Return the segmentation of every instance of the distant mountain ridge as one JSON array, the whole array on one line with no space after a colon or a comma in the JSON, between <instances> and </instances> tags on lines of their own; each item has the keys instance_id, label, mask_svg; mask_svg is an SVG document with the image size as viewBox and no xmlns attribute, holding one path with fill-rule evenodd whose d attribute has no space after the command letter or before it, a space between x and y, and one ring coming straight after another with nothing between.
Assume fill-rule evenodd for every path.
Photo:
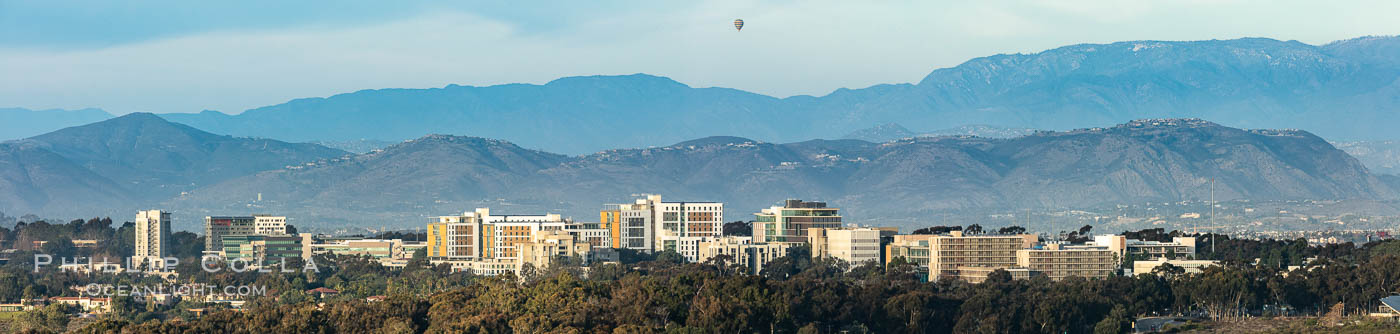
<instances>
[{"instance_id":1,"label":"distant mountain ridge","mask_svg":"<svg viewBox=\"0 0 1400 334\"><path fill-rule=\"evenodd\" d=\"M293 141L404 140L430 133L460 134L510 140L523 146L578 155L616 147L643 147L713 135L738 135L771 142L787 142L816 138L835 138L870 124L896 123L913 129L940 129L969 123L1012 128L1071 129L1093 124L1110 125L1134 119L1195 117L1248 128L1307 128L1333 140L1400 139L1389 125L1400 124L1400 115L1393 111L1400 101L1400 51L1400 37L1368 37L1317 45L1260 38L1180 42L1146 41L1072 45L1032 54L1006 54L972 59L956 67L934 70L918 83L880 85L859 89L840 89L822 97L796 96L782 99L725 88L694 88L663 77L644 75L568 77L542 85L513 84L481 87L451 85L443 88L366 90L323 98L301 99L231 115L214 112L165 115L170 119L213 132Z\"/></svg>"},{"instance_id":2,"label":"distant mountain ridge","mask_svg":"<svg viewBox=\"0 0 1400 334\"><path fill-rule=\"evenodd\" d=\"M486 207L515 212L552 212L592 221L600 204L626 201L635 193L660 193L677 200L724 200L728 219L747 219L750 212L787 198L822 199L844 209L853 222L912 223L937 212L994 207L1027 208L1031 207L1068 208L1118 203L1167 202L1208 198L1213 178L1217 200L1356 199L1396 199L1396 189L1371 174L1353 158L1310 133L1296 130L1242 130L1194 119L1137 120L1113 127L1037 133L1009 139L970 137L928 137L877 143L855 140L822 140L777 144L737 137L708 137L663 147L607 150L588 155L568 156L527 149L505 141L468 137L433 135L391 146L381 151L299 168L268 171L197 189L164 205L196 216L226 208L252 208L291 215L330 226L415 226L430 216ZM263 201L250 201L256 191L264 194Z\"/></svg>"},{"instance_id":3,"label":"distant mountain ridge","mask_svg":"<svg viewBox=\"0 0 1400 334\"><path fill-rule=\"evenodd\" d=\"M136 208L147 207L194 189L257 172L320 159L348 155L346 152L311 144L296 144L266 139L238 138L212 134L184 125L170 122L150 113L134 113L103 121L64 129L25 139L0 144L0 205L0 212L54 216L61 214L77 214L81 216L116 213L123 217Z\"/></svg>"},{"instance_id":4,"label":"distant mountain ridge","mask_svg":"<svg viewBox=\"0 0 1400 334\"><path fill-rule=\"evenodd\" d=\"M915 137L962 136L972 136L988 138L1013 138L1032 134L1041 130L1026 128L1010 128L987 125L967 125L921 133L915 133L895 123L888 123L874 127L857 130L841 138L846 139L858 139L877 143Z\"/></svg>"}]
</instances>

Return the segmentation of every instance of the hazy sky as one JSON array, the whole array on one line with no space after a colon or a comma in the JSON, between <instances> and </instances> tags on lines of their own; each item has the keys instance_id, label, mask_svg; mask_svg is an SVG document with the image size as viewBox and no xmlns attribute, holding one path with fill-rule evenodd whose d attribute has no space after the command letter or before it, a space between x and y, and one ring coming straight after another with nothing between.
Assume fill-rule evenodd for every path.
<instances>
[{"instance_id":1,"label":"hazy sky","mask_svg":"<svg viewBox=\"0 0 1400 334\"><path fill-rule=\"evenodd\" d=\"M417 88L521 82L544 83L561 76L645 73L666 76L695 87L730 87L783 97L800 94L823 95L840 87L859 88L875 84L916 82L933 69L953 66L971 58L1001 53L1029 53L1069 44L1140 40L1190 40L1266 37L1317 44L1359 36L1400 34L1400 1L1181 0L1165 1L1111 0L1079 1L988 0L984 1L572 1L519 3L499 0L467 5L460 1L142 1L76 0L52 1L0 0L0 107L53 108L100 107L118 115L134 111L193 112L209 108L231 113L301 97L324 96L363 89L397 87ZM732 29L735 17L747 22L742 33Z\"/></svg>"}]
</instances>

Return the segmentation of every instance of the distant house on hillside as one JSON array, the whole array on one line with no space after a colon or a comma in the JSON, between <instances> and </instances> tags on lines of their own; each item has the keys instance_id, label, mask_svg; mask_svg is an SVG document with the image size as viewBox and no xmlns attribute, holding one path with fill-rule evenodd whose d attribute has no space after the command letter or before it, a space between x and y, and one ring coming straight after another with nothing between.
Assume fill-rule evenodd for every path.
<instances>
[{"instance_id":1,"label":"distant house on hillside","mask_svg":"<svg viewBox=\"0 0 1400 334\"><path fill-rule=\"evenodd\" d=\"M321 287L310 290L306 290L306 293L320 298L334 297L334 296L338 295L339 291L333 289L322 287Z\"/></svg>"},{"instance_id":2,"label":"distant house on hillside","mask_svg":"<svg viewBox=\"0 0 1400 334\"><path fill-rule=\"evenodd\" d=\"M1391 319L1392 320L1400 321L1400 295L1394 295L1396 296L1391 296L1380 299L1381 304L1378 308L1377 312L1370 314L1371 317Z\"/></svg>"}]
</instances>

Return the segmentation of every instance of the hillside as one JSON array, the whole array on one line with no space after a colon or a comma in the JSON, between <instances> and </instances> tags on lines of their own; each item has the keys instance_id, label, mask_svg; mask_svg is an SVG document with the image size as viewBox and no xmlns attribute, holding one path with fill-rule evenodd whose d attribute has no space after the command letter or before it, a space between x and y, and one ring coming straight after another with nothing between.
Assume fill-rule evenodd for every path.
<instances>
[{"instance_id":1,"label":"hillside","mask_svg":"<svg viewBox=\"0 0 1400 334\"><path fill-rule=\"evenodd\" d=\"M1333 140L1400 139L1389 125L1400 124L1400 115L1392 111L1400 100L1400 57L1400 37L1369 37L1318 45L1259 38L1181 42L1149 41L1072 45L1032 54L1006 54L973 59L955 67L934 70L918 83L882 85L859 89L839 89L828 95L777 98L725 88L696 88L662 77L645 75L570 77L539 85L515 84L481 87L451 85L443 88L368 90L322 98L301 99L231 115L209 111L196 114L168 114L169 119L218 133L296 141L406 140L431 132L505 139L527 147L571 154L585 154L611 148L641 148L714 135L736 135L772 142L787 142L817 138L834 138L879 124L895 123L911 129L942 129L971 123L999 127L1063 130L1095 125L1106 126L1134 119L1195 117L1248 128L1305 128Z\"/></svg>"},{"instance_id":2,"label":"hillside","mask_svg":"<svg viewBox=\"0 0 1400 334\"><path fill-rule=\"evenodd\" d=\"M856 140L816 140L778 145L739 137L709 137L664 147L610 150L572 157L526 149L504 141L465 137L434 135L389 147L380 152L295 168L265 172L198 189L166 205L187 212L253 209L303 217L327 226L417 226L427 217L487 206L506 212L549 211L592 221L600 204L623 202L638 193L660 193L674 200L717 200L727 202L726 219L745 219L757 209L787 198L825 200L845 209L852 221L912 222L939 212L981 208L1070 208L1122 203L1208 199L1214 177L1217 200L1362 199L1396 199L1396 190L1371 174L1353 158L1308 132L1293 130L1242 130L1194 119L1135 121L1113 127L1039 133L1008 139L969 137L914 138L879 144ZM265 194L262 203L250 200L257 191Z\"/></svg>"},{"instance_id":3,"label":"hillside","mask_svg":"<svg viewBox=\"0 0 1400 334\"><path fill-rule=\"evenodd\" d=\"M60 130L22 140L0 144L0 176L4 178L0 190L0 211L16 215L28 213L57 216L91 216L97 214L129 215L128 209L151 206L190 190L258 172L320 159L342 156L349 153L312 144L295 144L266 139L240 138L212 134L183 125L169 122L149 113L134 113L104 121Z\"/></svg>"}]
</instances>

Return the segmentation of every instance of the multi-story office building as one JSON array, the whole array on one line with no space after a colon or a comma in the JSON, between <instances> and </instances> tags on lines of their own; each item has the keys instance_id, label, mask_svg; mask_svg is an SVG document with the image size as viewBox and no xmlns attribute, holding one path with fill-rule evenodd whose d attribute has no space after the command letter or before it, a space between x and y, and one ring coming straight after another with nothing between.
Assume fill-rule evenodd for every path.
<instances>
[{"instance_id":1,"label":"multi-story office building","mask_svg":"<svg viewBox=\"0 0 1400 334\"><path fill-rule=\"evenodd\" d=\"M924 235L895 235L892 242L886 246L886 254L885 263L889 264L896 258L903 258L907 262L915 265L922 271L926 271L929 269L930 257L930 251L929 240L937 235L924 234Z\"/></svg>"},{"instance_id":2,"label":"multi-story office building","mask_svg":"<svg viewBox=\"0 0 1400 334\"><path fill-rule=\"evenodd\" d=\"M867 262L880 262L881 244L880 239L882 230L871 228L810 228L806 234L810 242L812 257L827 257L840 259L855 267Z\"/></svg>"},{"instance_id":3,"label":"multi-story office building","mask_svg":"<svg viewBox=\"0 0 1400 334\"><path fill-rule=\"evenodd\" d=\"M648 251L658 251L666 248L661 239L677 241L681 238L704 237L718 237L722 235L723 217L723 203L713 202L663 202L661 196L648 194L631 204L618 204L606 205L600 213L601 227L607 229L613 241L614 247Z\"/></svg>"},{"instance_id":4,"label":"multi-story office building","mask_svg":"<svg viewBox=\"0 0 1400 334\"><path fill-rule=\"evenodd\" d=\"M159 210L138 211L134 222L135 226L134 237L135 243L134 261L140 261L149 264L164 264L162 258L168 254L167 243L169 239L171 219L171 213Z\"/></svg>"},{"instance_id":5,"label":"multi-story office building","mask_svg":"<svg viewBox=\"0 0 1400 334\"><path fill-rule=\"evenodd\" d=\"M1039 275L1047 275L1051 280L1058 281L1071 276L1076 276L1086 278L1108 278L1118 266L1115 253L1106 247L1092 246L1079 246L1059 244L1049 244L1031 249L1024 249L1017 251L1017 266L1031 271Z\"/></svg>"},{"instance_id":6,"label":"multi-story office building","mask_svg":"<svg viewBox=\"0 0 1400 334\"><path fill-rule=\"evenodd\" d=\"M585 266L594 261L596 256L603 251L595 252L595 248L591 244L577 240L576 235L563 231L545 231L535 234L532 241L518 245L520 253L519 262L522 266L528 264L537 269L544 269L554 264L554 262L562 258L568 258L574 260L576 264Z\"/></svg>"},{"instance_id":7,"label":"multi-story office building","mask_svg":"<svg viewBox=\"0 0 1400 334\"><path fill-rule=\"evenodd\" d=\"M717 256L726 255L730 257L730 263L742 264L751 274L759 274L766 265L773 260L787 255L787 250L796 243L765 243L755 244L750 237L726 236L699 243L698 248L698 257L696 262L707 262Z\"/></svg>"},{"instance_id":8,"label":"multi-story office building","mask_svg":"<svg viewBox=\"0 0 1400 334\"><path fill-rule=\"evenodd\" d=\"M222 250L222 239L227 236L268 235L286 235L286 216L259 215L250 216L205 216L206 252L218 252Z\"/></svg>"},{"instance_id":9,"label":"multi-story office building","mask_svg":"<svg viewBox=\"0 0 1400 334\"><path fill-rule=\"evenodd\" d=\"M301 258L303 253L302 240L301 236L281 235L229 235L222 238L222 252L226 261L240 261L261 265L281 262L291 258Z\"/></svg>"},{"instance_id":10,"label":"multi-story office building","mask_svg":"<svg viewBox=\"0 0 1400 334\"><path fill-rule=\"evenodd\" d=\"M752 236L756 242L809 242L806 233L812 228L840 228L842 221L837 208L830 208L823 202L806 202L801 200L791 199L784 201L783 206L774 206L755 214Z\"/></svg>"},{"instance_id":11,"label":"multi-story office building","mask_svg":"<svg viewBox=\"0 0 1400 334\"><path fill-rule=\"evenodd\" d=\"M1122 235L1097 235L1092 242L1096 245L1106 247L1115 252L1121 260L1128 254L1142 254L1148 259L1158 259L1171 257L1187 259L1195 258L1197 239L1193 237L1173 237L1171 242L1148 241L1132 239L1128 239Z\"/></svg>"},{"instance_id":12,"label":"multi-story office building","mask_svg":"<svg viewBox=\"0 0 1400 334\"><path fill-rule=\"evenodd\" d=\"M580 225L564 219L559 214L529 215L492 215L489 208L479 208L472 212L466 212L461 215L436 217L428 225L428 253L429 257L453 260L485 259L490 258L512 260L519 257L517 245L530 242L535 234L542 231L565 231L576 226L579 233L597 238L606 233L600 229L585 229ZM596 238L594 242L604 243L610 241Z\"/></svg>"},{"instance_id":13,"label":"multi-story office building","mask_svg":"<svg viewBox=\"0 0 1400 334\"><path fill-rule=\"evenodd\" d=\"M1137 261L1132 262L1133 275L1138 275L1153 274L1156 268L1168 264L1182 269L1184 273L1192 274L1195 273L1202 273L1206 267L1215 266L1219 266L1219 261L1211 260L1170 260L1163 258L1155 260Z\"/></svg>"},{"instance_id":14,"label":"multi-story office building","mask_svg":"<svg viewBox=\"0 0 1400 334\"><path fill-rule=\"evenodd\" d=\"M985 282L992 273L998 270L1002 270L1007 272L1012 280L1029 279L1037 274L1025 267L980 267L964 266L958 268L958 278L971 283L977 284Z\"/></svg>"},{"instance_id":15,"label":"multi-story office building","mask_svg":"<svg viewBox=\"0 0 1400 334\"><path fill-rule=\"evenodd\" d=\"M1032 247L1038 240L1037 236L1028 234L1010 235L991 234L979 235L966 235L961 231L953 231L946 235L938 235L928 239L929 249L929 281L936 281L944 277L959 277L959 267L994 267L1007 268L1017 266L1018 251Z\"/></svg>"},{"instance_id":16,"label":"multi-story office building","mask_svg":"<svg viewBox=\"0 0 1400 334\"><path fill-rule=\"evenodd\" d=\"M305 243L306 238L301 238L306 251L313 255L325 254L334 255L367 256L377 259L406 258L403 241L398 239L372 239L338 240L316 243Z\"/></svg>"}]
</instances>

